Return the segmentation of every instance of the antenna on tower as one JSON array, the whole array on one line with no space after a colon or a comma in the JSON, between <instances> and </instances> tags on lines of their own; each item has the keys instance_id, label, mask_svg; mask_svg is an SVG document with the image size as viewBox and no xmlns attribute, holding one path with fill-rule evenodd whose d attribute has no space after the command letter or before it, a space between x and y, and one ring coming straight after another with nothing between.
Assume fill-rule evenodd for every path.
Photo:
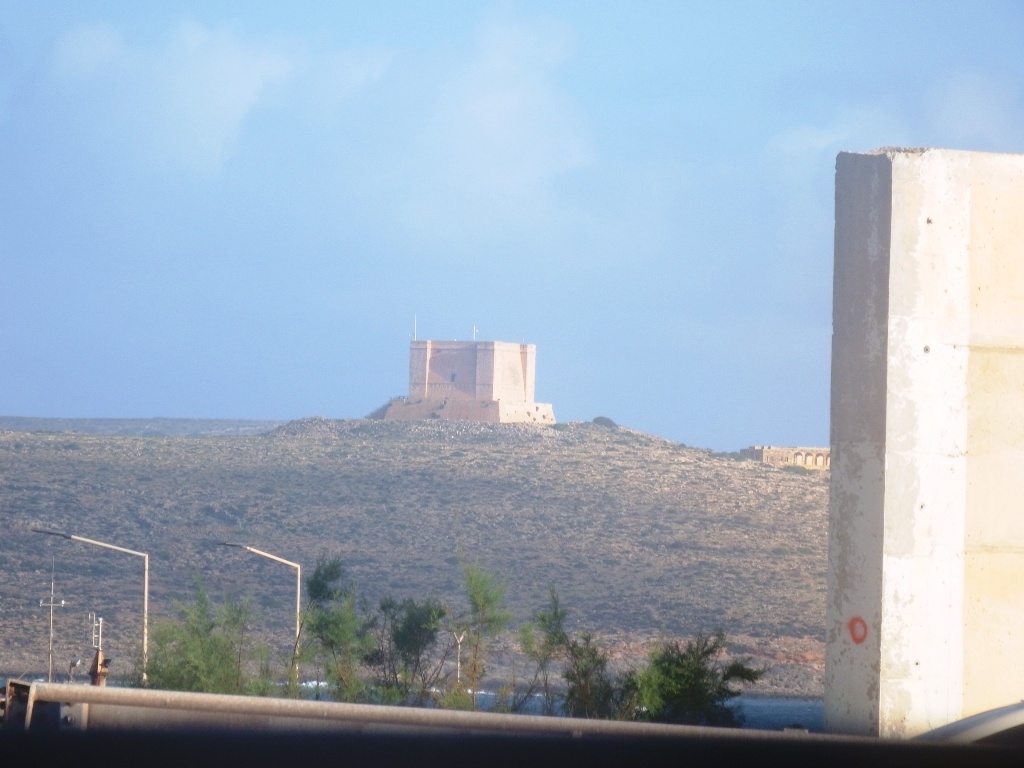
<instances>
[{"instance_id":1,"label":"antenna on tower","mask_svg":"<svg viewBox=\"0 0 1024 768\"><path fill-rule=\"evenodd\" d=\"M93 611L88 614L92 625L92 647L95 649L102 649L102 643L103 618L97 616Z\"/></svg>"},{"instance_id":2,"label":"antenna on tower","mask_svg":"<svg viewBox=\"0 0 1024 768\"><path fill-rule=\"evenodd\" d=\"M417 339L417 317L414 313L414 327L413 340L416 341Z\"/></svg>"},{"instance_id":3,"label":"antenna on tower","mask_svg":"<svg viewBox=\"0 0 1024 768\"><path fill-rule=\"evenodd\" d=\"M475 341L477 336L477 328L474 324L472 331L472 337L473 341Z\"/></svg>"}]
</instances>

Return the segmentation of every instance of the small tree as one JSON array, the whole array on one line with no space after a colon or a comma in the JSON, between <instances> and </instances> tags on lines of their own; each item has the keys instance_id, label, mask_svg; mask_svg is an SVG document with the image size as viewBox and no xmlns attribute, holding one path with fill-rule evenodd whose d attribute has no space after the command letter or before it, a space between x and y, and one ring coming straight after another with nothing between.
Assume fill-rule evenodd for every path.
<instances>
[{"instance_id":1,"label":"small tree","mask_svg":"<svg viewBox=\"0 0 1024 768\"><path fill-rule=\"evenodd\" d=\"M368 623L357 611L355 590L344 584L344 570L340 558L319 558L313 573L306 580L308 601L304 626L308 631L313 660L325 671L328 684L335 699L341 701L356 701L363 695L364 683L359 673L363 662L372 647Z\"/></svg>"},{"instance_id":2,"label":"small tree","mask_svg":"<svg viewBox=\"0 0 1024 768\"><path fill-rule=\"evenodd\" d=\"M381 693L387 703L407 703L422 707L431 696L433 691L445 676L445 662L450 652L450 644L445 644L439 655L435 655L442 621L447 612L441 603L429 598L419 603L410 597L400 601L387 596L380 603L379 619L374 632L377 647L370 653L369 662L376 670Z\"/></svg>"},{"instance_id":3,"label":"small tree","mask_svg":"<svg viewBox=\"0 0 1024 768\"><path fill-rule=\"evenodd\" d=\"M682 645L678 642L663 643L652 655L650 663L637 677L639 711L644 719L660 722L724 726L740 725L740 718L726 703L741 692L731 684L738 682L752 683L760 679L765 671L749 666L749 659L735 660L723 665L718 658L725 649L725 635L721 630L711 635L700 634Z\"/></svg>"},{"instance_id":4,"label":"small tree","mask_svg":"<svg viewBox=\"0 0 1024 768\"><path fill-rule=\"evenodd\" d=\"M565 636L565 646L566 666L563 674L567 685L565 700L566 714L572 717L615 719L634 719L637 694L636 674L631 671L616 675L609 668L609 656L590 633L584 632L577 637Z\"/></svg>"},{"instance_id":5,"label":"small tree","mask_svg":"<svg viewBox=\"0 0 1024 768\"><path fill-rule=\"evenodd\" d=\"M467 659L463 667L469 687L473 694L474 707L476 702L475 694L486 675L486 656L495 637L511 623L511 614L504 608L505 580L499 581L495 575L484 570L478 564L463 564L464 589L469 607L469 614L462 627L465 632L465 644L468 651Z\"/></svg>"},{"instance_id":6,"label":"small tree","mask_svg":"<svg viewBox=\"0 0 1024 768\"><path fill-rule=\"evenodd\" d=\"M567 638L564 623L567 612L561 607L557 593L552 586L548 606L535 613L532 622L521 628L519 635L520 645L524 654L536 665L532 682L524 693L523 699L531 695L539 688L543 698L542 709L543 714L554 715L556 698L552 682L555 662L564 658Z\"/></svg>"},{"instance_id":7,"label":"small tree","mask_svg":"<svg viewBox=\"0 0 1024 768\"><path fill-rule=\"evenodd\" d=\"M271 689L267 650L253 643L248 631L253 614L248 601L231 601L219 609L214 607L200 579L196 577L193 603L178 606L179 619L156 622L147 668L147 685L153 688L197 692L238 694L247 693L269 693Z\"/></svg>"}]
</instances>

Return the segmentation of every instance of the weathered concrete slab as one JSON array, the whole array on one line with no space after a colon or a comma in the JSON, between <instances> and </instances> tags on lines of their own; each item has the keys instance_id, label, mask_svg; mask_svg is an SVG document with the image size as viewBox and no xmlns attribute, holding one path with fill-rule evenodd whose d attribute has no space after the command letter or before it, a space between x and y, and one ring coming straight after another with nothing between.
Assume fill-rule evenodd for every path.
<instances>
[{"instance_id":1,"label":"weathered concrete slab","mask_svg":"<svg viewBox=\"0 0 1024 768\"><path fill-rule=\"evenodd\" d=\"M1024 156L941 150L889 149L867 154L840 154L837 160L832 379L832 463L826 671L826 728L837 732L908 736L983 710L1017 701L1024 695L1024 673L1018 634L1024 626L1024 413Z\"/></svg>"}]
</instances>

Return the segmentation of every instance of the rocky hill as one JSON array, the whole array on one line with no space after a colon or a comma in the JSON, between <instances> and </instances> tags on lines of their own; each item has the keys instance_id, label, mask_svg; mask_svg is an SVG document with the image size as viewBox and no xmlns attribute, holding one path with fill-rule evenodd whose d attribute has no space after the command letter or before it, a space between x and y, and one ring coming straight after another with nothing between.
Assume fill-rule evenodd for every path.
<instances>
[{"instance_id":1,"label":"rocky hill","mask_svg":"<svg viewBox=\"0 0 1024 768\"><path fill-rule=\"evenodd\" d=\"M623 662L643 655L650 641L723 628L737 653L748 653L772 668L764 691L812 695L821 693L826 552L827 479L820 474L795 473L682 445L631 430L580 422L543 427L445 422L305 419L259 434L215 434L203 436L132 436L70 432L0 432L0 516L4 545L0 552L0 671L15 675L45 670L48 618L38 599L48 596L53 557L58 597L68 601L55 615L55 666L89 652L89 610L105 616L106 648L124 672L140 633L142 568L138 558L31 532L33 526L56 529L151 553L151 613L168 616L190 594L195 573L213 594L253 595L264 634L284 645L293 626L294 572L279 564L216 544L222 541L242 542L312 567L319 555L342 556L351 581L372 605L384 594L420 597L431 595L461 605L459 560L473 561L508 578L507 601L520 622L544 605L552 585L570 611L570 625L595 631Z\"/></svg>"}]
</instances>

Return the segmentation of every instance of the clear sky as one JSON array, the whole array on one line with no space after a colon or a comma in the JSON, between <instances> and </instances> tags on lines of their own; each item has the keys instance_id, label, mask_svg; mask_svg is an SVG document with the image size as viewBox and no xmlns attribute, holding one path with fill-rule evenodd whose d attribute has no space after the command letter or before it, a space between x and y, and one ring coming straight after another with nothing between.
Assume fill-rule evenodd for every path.
<instances>
[{"instance_id":1,"label":"clear sky","mask_svg":"<svg viewBox=\"0 0 1024 768\"><path fill-rule=\"evenodd\" d=\"M838 151L914 145L1024 153L1024 2L1008 2L337 2L0 2L0 415L73 417L360 418L407 387L408 345L416 316L420 338L501 340L538 345L537 394L564 421L607 416L622 424L693 445L731 450L750 444L828 444L828 420L834 160Z\"/></svg>"}]
</instances>

